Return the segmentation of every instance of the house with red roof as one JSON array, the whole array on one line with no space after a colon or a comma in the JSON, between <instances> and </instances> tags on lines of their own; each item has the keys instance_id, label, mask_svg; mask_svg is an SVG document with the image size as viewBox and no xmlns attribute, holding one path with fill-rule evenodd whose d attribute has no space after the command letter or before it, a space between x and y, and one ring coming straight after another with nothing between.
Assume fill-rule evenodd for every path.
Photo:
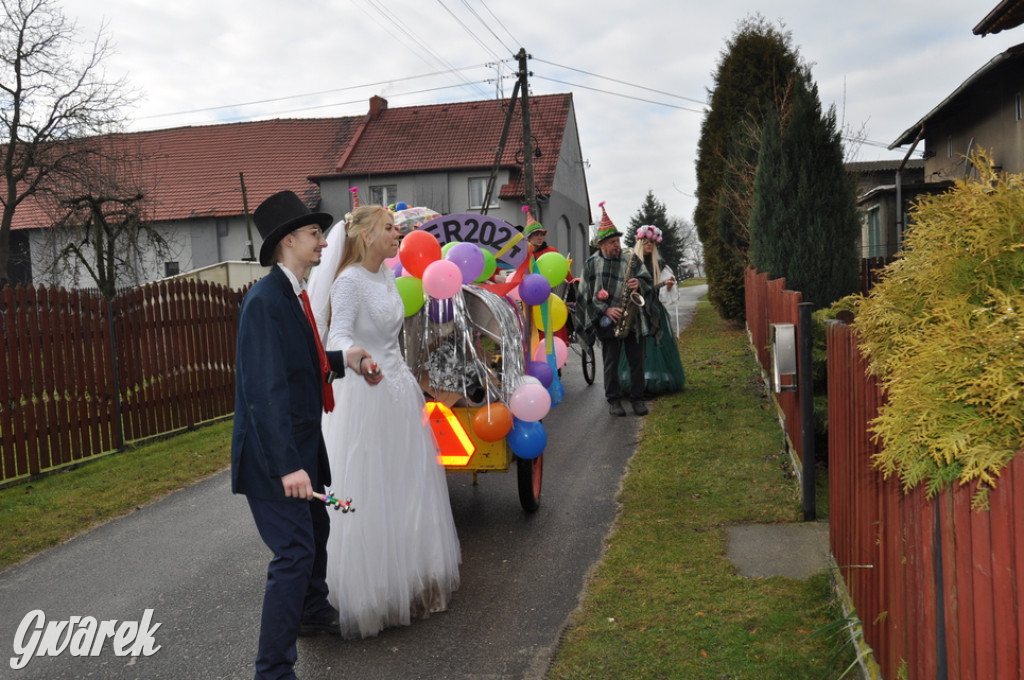
<instances>
[{"instance_id":1,"label":"house with red roof","mask_svg":"<svg viewBox=\"0 0 1024 680\"><path fill-rule=\"evenodd\" d=\"M102 138L107 148L130 148L145 195L145 217L170 245L170 254L140 262L133 280L124 280L122 285L135 285L225 262L250 260L262 244L257 230L246 217L268 196L280 190L293 190L314 210L328 212L340 220L352 207L352 188L357 188L360 202L422 206L443 214L484 212L482 202L492 169L498 172L487 214L517 226L522 225L526 183L520 101L516 103L504 147L499 149L510 100L491 100L392 108L382 97L373 96L365 115L338 118L270 120L115 134ZM580 263L587 257L591 214L572 94L536 95L529 98L533 177L538 207L533 216L549 230L548 243ZM50 274L47 259L61 237L52 227L53 219L38 202L27 201L19 207L12 230L11 282L91 287L91 281L80 274Z\"/></svg>"}]
</instances>

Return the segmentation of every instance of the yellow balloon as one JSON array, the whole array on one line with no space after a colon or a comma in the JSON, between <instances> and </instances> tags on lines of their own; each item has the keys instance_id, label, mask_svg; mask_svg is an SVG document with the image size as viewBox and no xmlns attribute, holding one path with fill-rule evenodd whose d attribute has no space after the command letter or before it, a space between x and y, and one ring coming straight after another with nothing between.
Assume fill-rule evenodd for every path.
<instances>
[{"instance_id":1,"label":"yellow balloon","mask_svg":"<svg viewBox=\"0 0 1024 680\"><path fill-rule=\"evenodd\" d=\"M542 306L533 306L533 319L536 326L546 331L556 331L562 328L567 321L568 311L564 301L553 293L549 295L547 303L549 311L549 320L551 325L550 329L545 327L543 321Z\"/></svg>"}]
</instances>

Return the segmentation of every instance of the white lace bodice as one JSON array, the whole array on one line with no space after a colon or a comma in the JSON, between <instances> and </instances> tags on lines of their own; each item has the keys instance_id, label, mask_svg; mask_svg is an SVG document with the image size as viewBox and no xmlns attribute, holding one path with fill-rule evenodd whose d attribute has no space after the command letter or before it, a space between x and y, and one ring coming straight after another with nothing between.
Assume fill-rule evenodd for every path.
<instances>
[{"instance_id":1,"label":"white lace bodice","mask_svg":"<svg viewBox=\"0 0 1024 680\"><path fill-rule=\"evenodd\" d=\"M383 385L390 389L398 389L398 379L414 380L400 349L399 338L404 318L404 305L395 285L394 274L386 268L378 272L370 272L358 264L345 268L331 286L331 316L326 349L346 351L354 345L364 348L380 367L384 375Z\"/></svg>"}]
</instances>

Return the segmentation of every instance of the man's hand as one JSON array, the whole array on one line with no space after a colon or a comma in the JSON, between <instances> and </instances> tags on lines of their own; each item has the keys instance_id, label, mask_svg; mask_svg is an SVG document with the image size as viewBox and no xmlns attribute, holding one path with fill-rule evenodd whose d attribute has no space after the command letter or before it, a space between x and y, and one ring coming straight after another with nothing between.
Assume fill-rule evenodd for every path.
<instances>
[{"instance_id":1,"label":"man's hand","mask_svg":"<svg viewBox=\"0 0 1024 680\"><path fill-rule=\"evenodd\" d=\"M605 311L605 315L614 322L618 322L621 318L623 314L623 309L616 307L610 307Z\"/></svg>"},{"instance_id":2,"label":"man's hand","mask_svg":"<svg viewBox=\"0 0 1024 680\"><path fill-rule=\"evenodd\" d=\"M637 278L631 278L626 281L626 286L632 291L636 291L639 287L640 283Z\"/></svg>"},{"instance_id":3,"label":"man's hand","mask_svg":"<svg viewBox=\"0 0 1024 680\"><path fill-rule=\"evenodd\" d=\"M281 479L286 497L300 498L310 501L313 497L313 490L309 476L305 470L301 469L283 476Z\"/></svg>"}]
</instances>

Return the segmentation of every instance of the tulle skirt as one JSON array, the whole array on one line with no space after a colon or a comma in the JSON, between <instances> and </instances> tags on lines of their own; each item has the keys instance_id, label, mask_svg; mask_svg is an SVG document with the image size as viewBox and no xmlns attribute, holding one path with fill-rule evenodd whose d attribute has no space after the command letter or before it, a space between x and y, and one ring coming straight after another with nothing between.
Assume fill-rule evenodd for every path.
<instances>
[{"instance_id":1,"label":"tulle skirt","mask_svg":"<svg viewBox=\"0 0 1024 680\"><path fill-rule=\"evenodd\" d=\"M331 461L332 491L339 498L352 498L355 513L331 512L327 573L330 603L339 611L343 637L371 637L386 627L409 625L412 618L426 618L432 613L447 610L451 595L459 586L460 548L452 516L444 468L439 462L433 436L426 423L422 393L410 373L389 367L381 384L371 387L359 376L349 376L335 383L336 409L324 417L324 435Z\"/></svg>"},{"instance_id":2,"label":"tulle skirt","mask_svg":"<svg viewBox=\"0 0 1024 680\"><path fill-rule=\"evenodd\" d=\"M660 343L654 336L645 336L645 393L655 396L677 392L685 389L685 375L678 349L677 339L672 331L671 321L665 307L660 304L656 306L660 314L660 323L663 330ZM623 352L620 356L618 371L621 390L624 394L629 393L630 385L629 367Z\"/></svg>"}]
</instances>

